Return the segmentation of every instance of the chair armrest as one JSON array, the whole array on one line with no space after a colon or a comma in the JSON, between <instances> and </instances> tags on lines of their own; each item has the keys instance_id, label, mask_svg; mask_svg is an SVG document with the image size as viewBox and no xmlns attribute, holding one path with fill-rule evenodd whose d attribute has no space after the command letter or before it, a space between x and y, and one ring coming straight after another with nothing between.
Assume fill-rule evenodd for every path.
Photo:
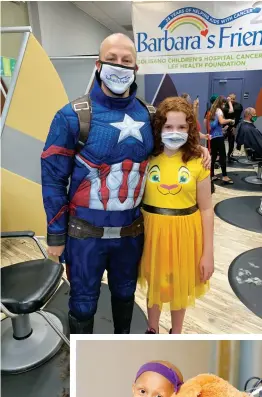
<instances>
[{"instance_id":1,"label":"chair armrest","mask_svg":"<svg viewBox=\"0 0 262 397\"><path fill-rule=\"evenodd\" d=\"M15 231L13 232L1 232L1 238L17 238L28 237L33 238L35 234L35 232L31 231Z\"/></svg>"},{"instance_id":2,"label":"chair armrest","mask_svg":"<svg viewBox=\"0 0 262 397\"><path fill-rule=\"evenodd\" d=\"M0 311L6 315L7 317L14 318L18 317L18 315L9 311L4 305L1 301L0 303L0 309L1 309Z\"/></svg>"}]
</instances>

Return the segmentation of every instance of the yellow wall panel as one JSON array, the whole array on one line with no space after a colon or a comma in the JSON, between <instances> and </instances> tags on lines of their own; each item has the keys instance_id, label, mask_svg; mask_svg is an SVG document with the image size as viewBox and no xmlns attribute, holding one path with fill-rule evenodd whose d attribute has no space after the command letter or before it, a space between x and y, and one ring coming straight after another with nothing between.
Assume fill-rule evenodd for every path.
<instances>
[{"instance_id":1,"label":"yellow wall panel","mask_svg":"<svg viewBox=\"0 0 262 397\"><path fill-rule=\"evenodd\" d=\"M68 102L68 98L62 83L52 63L44 50L33 35L34 34L30 34L27 46L10 106L6 121L6 125L38 139L44 142L46 139L50 125L55 113Z\"/></svg>"},{"instance_id":2,"label":"yellow wall panel","mask_svg":"<svg viewBox=\"0 0 262 397\"><path fill-rule=\"evenodd\" d=\"M42 189L40 185L4 169L1 169L1 213L2 231L7 231L32 230L39 236L46 236L46 218L42 201Z\"/></svg>"}]
</instances>

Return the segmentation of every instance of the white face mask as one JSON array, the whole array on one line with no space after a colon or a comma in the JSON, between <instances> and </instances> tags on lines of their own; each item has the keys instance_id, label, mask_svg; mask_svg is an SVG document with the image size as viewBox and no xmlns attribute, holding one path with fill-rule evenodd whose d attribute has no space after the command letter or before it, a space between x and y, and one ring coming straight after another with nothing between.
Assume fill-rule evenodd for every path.
<instances>
[{"instance_id":1,"label":"white face mask","mask_svg":"<svg viewBox=\"0 0 262 397\"><path fill-rule=\"evenodd\" d=\"M176 150L183 146L187 141L188 137L188 134L184 132L172 131L174 132L163 132L161 138L162 136L162 141L165 146L169 149L172 150Z\"/></svg>"},{"instance_id":2,"label":"white face mask","mask_svg":"<svg viewBox=\"0 0 262 397\"><path fill-rule=\"evenodd\" d=\"M101 63L100 78L113 94L120 95L126 92L127 90L135 80L135 75L134 68L130 68L124 67L120 65L114 65L102 62Z\"/></svg>"}]
</instances>

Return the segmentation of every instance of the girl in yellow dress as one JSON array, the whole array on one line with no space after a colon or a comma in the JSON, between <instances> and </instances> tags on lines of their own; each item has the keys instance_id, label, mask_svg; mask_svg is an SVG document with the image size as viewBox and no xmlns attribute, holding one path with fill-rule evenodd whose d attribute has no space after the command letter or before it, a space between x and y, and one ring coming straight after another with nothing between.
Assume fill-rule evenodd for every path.
<instances>
[{"instance_id":1,"label":"girl in yellow dress","mask_svg":"<svg viewBox=\"0 0 262 397\"><path fill-rule=\"evenodd\" d=\"M159 320L163 304L168 303L171 312L172 326L170 333L181 333L186 309L189 305L195 305L195 299L205 294L209 288L209 280L214 270L213 247L213 227L214 219L211 192L210 171L203 168L196 121L192 107L182 98L175 97L165 99L158 107L154 120L155 153L149 164L148 174L143 204L143 210L145 226L145 244L140 269L140 284L148 286L148 329L146 333L158 333Z\"/></svg>"}]
</instances>

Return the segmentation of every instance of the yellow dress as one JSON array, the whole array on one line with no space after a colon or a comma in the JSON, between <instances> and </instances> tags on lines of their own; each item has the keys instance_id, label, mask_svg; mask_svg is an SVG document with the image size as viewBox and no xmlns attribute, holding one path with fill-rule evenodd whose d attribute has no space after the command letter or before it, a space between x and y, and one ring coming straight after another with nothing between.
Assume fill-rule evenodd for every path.
<instances>
[{"instance_id":1,"label":"yellow dress","mask_svg":"<svg viewBox=\"0 0 262 397\"><path fill-rule=\"evenodd\" d=\"M163 303L169 303L168 310L179 310L195 304L195 299L205 294L209 287L209 283L201 283L199 266L203 247L201 214L197 208L190 215L173 215L148 212L146 208L155 210L156 208L165 209L185 209L196 206L197 202L196 195L197 182L201 181L208 177L210 173L202 167L202 158L190 160L187 164L183 163L181 151L170 157L163 153L150 160L143 204L146 206L143 211L145 226L145 244L140 267L139 281L142 286L148 286L148 304L151 308L155 303L162 308Z\"/></svg>"}]
</instances>

